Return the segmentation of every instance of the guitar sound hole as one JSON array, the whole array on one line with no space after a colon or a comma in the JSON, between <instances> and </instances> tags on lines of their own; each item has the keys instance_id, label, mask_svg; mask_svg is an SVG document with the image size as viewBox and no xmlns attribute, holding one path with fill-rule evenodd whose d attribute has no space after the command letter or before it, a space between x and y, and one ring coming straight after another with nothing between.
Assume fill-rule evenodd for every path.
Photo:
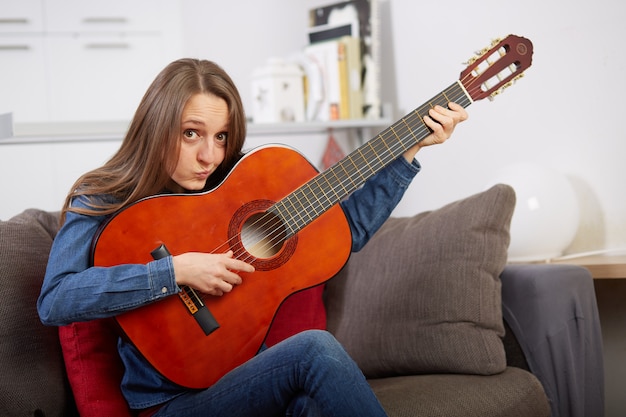
<instances>
[{"instance_id":1,"label":"guitar sound hole","mask_svg":"<svg viewBox=\"0 0 626 417\"><path fill-rule=\"evenodd\" d=\"M257 258L269 258L274 256L282 249L286 236L286 230L284 225L276 215L266 212L254 214L248 218L243 225L241 232L241 241L247 252Z\"/></svg>"}]
</instances>

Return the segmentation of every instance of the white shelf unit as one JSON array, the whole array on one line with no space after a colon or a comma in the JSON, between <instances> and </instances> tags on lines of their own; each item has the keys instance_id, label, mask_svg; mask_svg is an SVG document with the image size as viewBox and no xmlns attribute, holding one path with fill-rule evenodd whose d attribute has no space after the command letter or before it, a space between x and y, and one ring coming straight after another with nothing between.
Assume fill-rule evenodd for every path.
<instances>
[{"instance_id":1,"label":"white shelf unit","mask_svg":"<svg viewBox=\"0 0 626 417\"><path fill-rule=\"evenodd\" d=\"M14 137L0 140L0 145L30 144L37 143L108 141L122 140L129 122L125 121L103 121L99 122L68 122L23 123L15 124L15 133ZM386 118L367 120L341 120L329 122L262 123L248 123L248 136L284 136L292 134L309 134L322 133L334 130L355 130L360 137L366 132L372 132L376 129L381 129L391 124L391 120Z\"/></svg>"}]
</instances>

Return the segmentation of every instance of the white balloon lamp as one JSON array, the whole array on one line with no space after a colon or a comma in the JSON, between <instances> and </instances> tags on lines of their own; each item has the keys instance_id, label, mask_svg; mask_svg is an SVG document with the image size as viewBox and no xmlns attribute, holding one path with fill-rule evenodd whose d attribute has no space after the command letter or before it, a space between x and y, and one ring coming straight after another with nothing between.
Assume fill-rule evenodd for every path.
<instances>
[{"instance_id":1,"label":"white balloon lamp","mask_svg":"<svg viewBox=\"0 0 626 417\"><path fill-rule=\"evenodd\" d=\"M508 261L515 262L545 261L561 256L566 248L572 243L578 229L580 212L577 198L573 186L564 174L538 165L526 163L520 163L505 167L497 173L493 183L502 183L511 185L516 193L516 205L510 228L511 240L508 253Z\"/></svg>"}]
</instances>

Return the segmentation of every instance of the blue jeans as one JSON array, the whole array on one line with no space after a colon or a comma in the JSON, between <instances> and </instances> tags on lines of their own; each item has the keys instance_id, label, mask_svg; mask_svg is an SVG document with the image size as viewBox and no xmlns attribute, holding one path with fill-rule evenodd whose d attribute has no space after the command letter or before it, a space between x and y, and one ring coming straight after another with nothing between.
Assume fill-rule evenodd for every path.
<instances>
[{"instance_id":1,"label":"blue jeans","mask_svg":"<svg viewBox=\"0 0 626 417\"><path fill-rule=\"evenodd\" d=\"M326 331L311 330L296 335L262 352L241 366L233 370L208 389L188 392L168 402L156 413L154 417L183 416L189 417L202 416L206 417L261 416L273 417L282 416L386 416L384 411L358 367L332 335Z\"/></svg>"}]
</instances>

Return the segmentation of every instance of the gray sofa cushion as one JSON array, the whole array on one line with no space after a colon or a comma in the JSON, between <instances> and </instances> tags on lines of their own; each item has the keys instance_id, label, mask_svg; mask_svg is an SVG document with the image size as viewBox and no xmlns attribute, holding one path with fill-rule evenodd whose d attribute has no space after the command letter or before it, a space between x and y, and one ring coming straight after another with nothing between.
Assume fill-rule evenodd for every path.
<instances>
[{"instance_id":1,"label":"gray sofa cushion","mask_svg":"<svg viewBox=\"0 0 626 417\"><path fill-rule=\"evenodd\" d=\"M425 373L456 373L489 375L502 372L507 365L501 337L504 333L502 317L499 275L506 264L510 222L515 204L515 194L511 187L499 184L485 191L430 212L421 213L411 218L390 218L363 250L353 255L344 269L327 284L328 328L345 347L368 378Z\"/></svg>"},{"instance_id":2,"label":"gray sofa cushion","mask_svg":"<svg viewBox=\"0 0 626 417\"><path fill-rule=\"evenodd\" d=\"M449 374L429 375L415 375L368 380L373 390L390 417L407 417L411 416L430 417L477 417L494 416L519 417L550 416L550 409L540 382L531 373L510 366L502 373L490 376Z\"/></svg>"},{"instance_id":3,"label":"gray sofa cushion","mask_svg":"<svg viewBox=\"0 0 626 417\"><path fill-rule=\"evenodd\" d=\"M0 221L0 320L0 416L65 416L69 414L67 399L69 395L56 328L42 326L36 310L36 301L39 294L51 245L58 226L58 215L31 209L6 221Z\"/></svg>"}]
</instances>

